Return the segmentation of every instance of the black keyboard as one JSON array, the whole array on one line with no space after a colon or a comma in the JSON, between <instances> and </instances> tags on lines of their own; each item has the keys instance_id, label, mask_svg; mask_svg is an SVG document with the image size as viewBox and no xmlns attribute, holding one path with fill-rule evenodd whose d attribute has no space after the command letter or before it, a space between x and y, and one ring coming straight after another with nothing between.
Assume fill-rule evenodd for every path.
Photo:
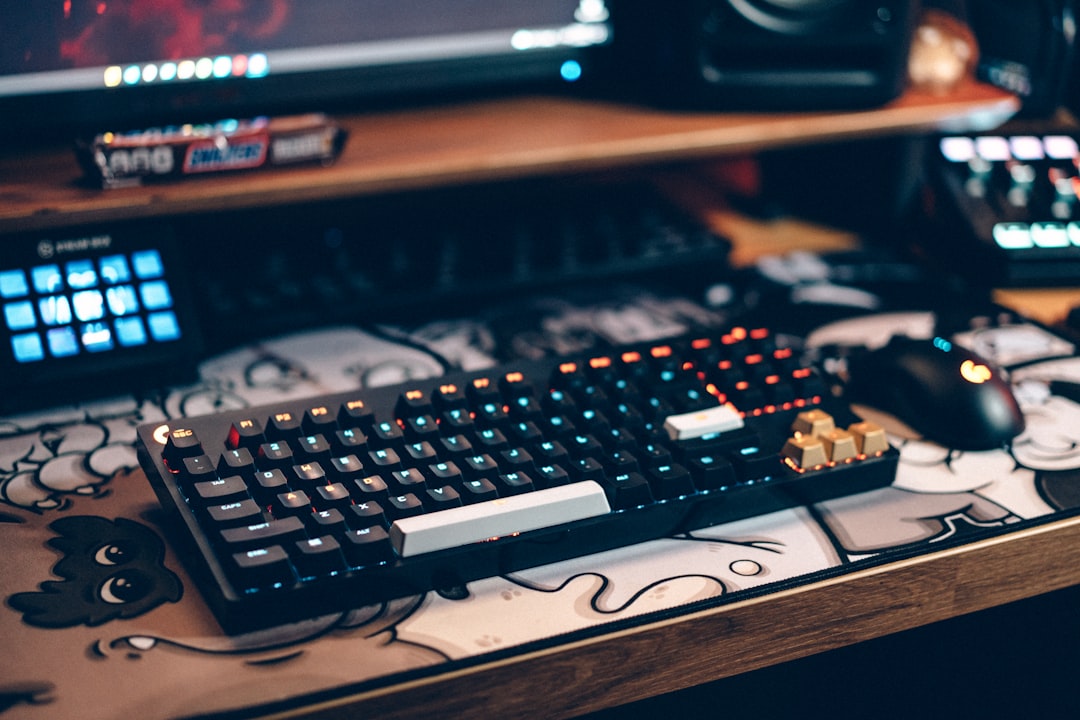
<instances>
[{"instance_id":1,"label":"black keyboard","mask_svg":"<svg viewBox=\"0 0 1080 720\"><path fill-rule=\"evenodd\" d=\"M210 223L203 217L177 229L191 260L190 275L197 279L196 309L211 349L318 324L368 322L430 317L433 307L445 313L472 314L500 297L561 286L639 278L675 278L682 292L727 278L730 243L647 184L631 181L596 182L566 180L519 182L365 198L314 206L276 208L225 215Z\"/></svg>"},{"instance_id":2,"label":"black keyboard","mask_svg":"<svg viewBox=\"0 0 1080 720\"><path fill-rule=\"evenodd\" d=\"M878 488L893 482L898 456L879 426L862 421L828 393L822 377L765 329L739 329L617 349L587 357L522 362L492 370L183 419L138 429L140 461L162 504L179 520L176 532L192 546L184 553L207 601L227 632L243 631L434 590L455 588L469 581L760 514Z\"/></svg>"},{"instance_id":3,"label":"black keyboard","mask_svg":"<svg viewBox=\"0 0 1080 720\"><path fill-rule=\"evenodd\" d=\"M949 265L993 286L1074 285L1080 277L1080 148L1076 134L1039 134L950 136L939 138L930 167L933 198L929 212L940 224L940 232L923 240L929 251L950 261Z\"/></svg>"}]
</instances>

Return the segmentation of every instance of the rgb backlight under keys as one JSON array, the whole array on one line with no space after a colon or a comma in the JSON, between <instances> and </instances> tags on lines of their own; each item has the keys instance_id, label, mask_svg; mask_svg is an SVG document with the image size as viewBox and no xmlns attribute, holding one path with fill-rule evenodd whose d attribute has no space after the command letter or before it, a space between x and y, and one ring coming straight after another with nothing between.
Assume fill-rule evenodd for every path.
<instances>
[{"instance_id":1,"label":"rgb backlight under keys","mask_svg":"<svg viewBox=\"0 0 1080 720\"><path fill-rule=\"evenodd\" d=\"M149 344L175 342L182 338L181 326L175 311L173 293L165 274L161 255L155 248L131 252L57 262L47 262L27 268L0 268L0 300L11 353L16 363L25 364L144 346Z\"/></svg>"}]
</instances>

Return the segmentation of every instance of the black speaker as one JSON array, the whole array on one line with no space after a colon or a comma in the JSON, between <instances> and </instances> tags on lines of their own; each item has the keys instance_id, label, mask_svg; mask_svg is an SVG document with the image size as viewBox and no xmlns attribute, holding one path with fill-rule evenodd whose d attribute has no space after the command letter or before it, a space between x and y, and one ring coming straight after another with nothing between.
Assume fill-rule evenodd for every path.
<instances>
[{"instance_id":1,"label":"black speaker","mask_svg":"<svg viewBox=\"0 0 1080 720\"><path fill-rule=\"evenodd\" d=\"M1038 117L1050 115L1066 102L1066 89L1075 70L1073 63L1076 20L1073 0L966 0L967 21L979 44L979 57L976 73L979 78L1016 94L1022 102L1021 116Z\"/></svg>"},{"instance_id":2,"label":"black speaker","mask_svg":"<svg viewBox=\"0 0 1080 720\"><path fill-rule=\"evenodd\" d=\"M647 99L670 105L708 109L760 109L764 110L845 109L881 105L899 95L906 81L907 57L920 3L911 0L614 0L612 13L616 54L633 87Z\"/></svg>"}]
</instances>

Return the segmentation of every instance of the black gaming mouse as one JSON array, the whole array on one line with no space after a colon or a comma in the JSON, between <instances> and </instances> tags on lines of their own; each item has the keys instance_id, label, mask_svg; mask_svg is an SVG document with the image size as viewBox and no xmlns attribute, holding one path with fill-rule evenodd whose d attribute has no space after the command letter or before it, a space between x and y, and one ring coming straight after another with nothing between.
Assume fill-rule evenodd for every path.
<instances>
[{"instance_id":1,"label":"black gaming mouse","mask_svg":"<svg viewBox=\"0 0 1080 720\"><path fill-rule=\"evenodd\" d=\"M848 363L849 381L845 389L845 397L849 402L866 405L893 415L926 438L951 448L963 450L986 450L1000 448L1022 432L1025 425L1023 414L1002 371L969 350L941 338L917 339L899 335L893 337L884 347L851 356Z\"/></svg>"}]
</instances>

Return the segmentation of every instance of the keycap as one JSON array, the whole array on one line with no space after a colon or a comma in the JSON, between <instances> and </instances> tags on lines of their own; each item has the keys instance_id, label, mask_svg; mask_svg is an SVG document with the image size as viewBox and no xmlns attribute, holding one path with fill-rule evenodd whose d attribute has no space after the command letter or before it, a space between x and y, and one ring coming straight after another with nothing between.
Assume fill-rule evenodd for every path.
<instances>
[{"instance_id":1,"label":"keycap","mask_svg":"<svg viewBox=\"0 0 1080 720\"><path fill-rule=\"evenodd\" d=\"M257 447L265 441L265 437L262 424L259 420L252 418L244 418L231 423L226 442L227 447L231 449L245 448L250 450Z\"/></svg>"},{"instance_id":2,"label":"keycap","mask_svg":"<svg viewBox=\"0 0 1080 720\"><path fill-rule=\"evenodd\" d=\"M206 504L212 503L217 504L238 501L248 498L248 488L243 479L237 476L233 476L226 478L218 478L194 483L191 499Z\"/></svg>"},{"instance_id":3,"label":"keycap","mask_svg":"<svg viewBox=\"0 0 1080 720\"><path fill-rule=\"evenodd\" d=\"M184 458L205 453L202 445L194 431L188 428L172 428L169 432L162 454L166 462L173 468L178 468Z\"/></svg>"},{"instance_id":4,"label":"keycap","mask_svg":"<svg viewBox=\"0 0 1080 720\"><path fill-rule=\"evenodd\" d=\"M235 548L240 549L264 547L272 543L279 543L289 540L302 539L304 535L304 525L298 517L287 517L258 524L234 528L223 529L220 534L226 544Z\"/></svg>"},{"instance_id":5,"label":"keycap","mask_svg":"<svg viewBox=\"0 0 1080 720\"><path fill-rule=\"evenodd\" d=\"M359 566L381 562L390 559L392 555L392 547L386 530L377 525L347 532L343 538L342 549L347 560L350 564Z\"/></svg>"},{"instance_id":6,"label":"keycap","mask_svg":"<svg viewBox=\"0 0 1080 720\"><path fill-rule=\"evenodd\" d=\"M855 435L857 445L861 454L866 455L874 455L885 452L890 448L883 428L871 422L860 422L850 425L847 429Z\"/></svg>"},{"instance_id":7,"label":"keycap","mask_svg":"<svg viewBox=\"0 0 1080 720\"><path fill-rule=\"evenodd\" d=\"M248 497L235 502L208 506L206 510L212 522L222 527L256 524L261 521L261 507Z\"/></svg>"},{"instance_id":8,"label":"keycap","mask_svg":"<svg viewBox=\"0 0 1080 720\"><path fill-rule=\"evenodd\" d=\"M287 554L279 544L268 547L255 549L233 555L234 561L239 571L238 576L251 585L262 585L278 583L292 583L294 579L292 567Z\"/></svg>"},{"instance_id":9,"label":"keycap","mask_svg":"<svg viewBox=\"0 0 1080 720\"><path fill-rule=\"evenodd\" d=\"M302 576L313 576L344 569L344 560L338 540L331 535L323 535L316 538L301 540L294 543L295 552L293 556L297 573Z\"/></svg>"},{"instance_id":10,"label":"keycap","mask_svg":"<svg viewBox=\"0 0 1080 720\"><path fill-rule=\"evenodd\" d=\"M735 409L728 405L720 405L715 407L669 416L664 420L664 428L668 433L672 440L686 440L742 428L744 424L743 419Z\"/></svg>"},{"instance_id":11,"label":"keycap","mask_svg":"<svg viewBox=\"0 0 1080 720\"><path fill-rule=\"evenodd\" d=\"M597 516L610 512L611 508L602 487L595 482L586 481L573 484L451 509L435 514L429 514L397 520L390 527L390 539L395 550L402 558L482 541L509 534L520 533Z\"/></svg>"},{"instance_id":12,"label":"keycap","mask_svg":"<svg viewBox=\"0 0 1080 720\"><path fill-rule=\"evenodd\" d=\"M208 456L203 454L184 457L180 464L179 474L181 478L189 482L193 483L217 477L217 470Z\"/></svg>"},{"instance_id":13,"label":"keycap","mask_svg":"<svg viewBox=\"0 0 1080 720\"><path fill-rule=\"evenodd\" d=\"M628 508L651 503L654 498L649 484L645 477L636 471L614 476L613 481L615 489L615 498L614 507L619 508Z\"/></svg>"},{"instance_id":14,"label":"keycap","mask_svg":"<svg viewBox=\"0 0 1080 720\"><path fill-rule=\"evenodd\" d=\"M235 475L240 476L247 476L254 473L256 469L254 458L248 448L244 447L228 450L222 454L217 467L217 472L223 476Z\"/></svg>"},{"instance_id":15,"label":"keycap","mask_svg":"<svg viewBox=\"0 0 1080 720\"><path fill-rule=\"evenodd\" d=\"M808 435L798 435L788 439L781 451L782 455L792 461L797 468L809 469L822 466L829 461L828 453L824 444L820 438Z\"/></svg>"},{"instance_id":16,"label":"keycap","mask_svg":"<svg viewBox=\"0 0 1080 720\"><path fill-rule=\"evenodd\" d=\"M647 477L655 495L660 498L672 498L693 493L695 489L689 471L684 467L678 464L666 464L649 469L646 473Z\"/></svg>"},{"instance_id":17,"label":"keycap","mask_svg":"<svg viewBox=\"0 0 1080 720\"><path fill-rule=\"evenodd\" d=\"M375 526L386 526L389 522L383 506L377 501L373 500L355 503L349 506L345 512L346 517L345 522L350 528L359 529Z\"/></svg>"}]
</instances>

